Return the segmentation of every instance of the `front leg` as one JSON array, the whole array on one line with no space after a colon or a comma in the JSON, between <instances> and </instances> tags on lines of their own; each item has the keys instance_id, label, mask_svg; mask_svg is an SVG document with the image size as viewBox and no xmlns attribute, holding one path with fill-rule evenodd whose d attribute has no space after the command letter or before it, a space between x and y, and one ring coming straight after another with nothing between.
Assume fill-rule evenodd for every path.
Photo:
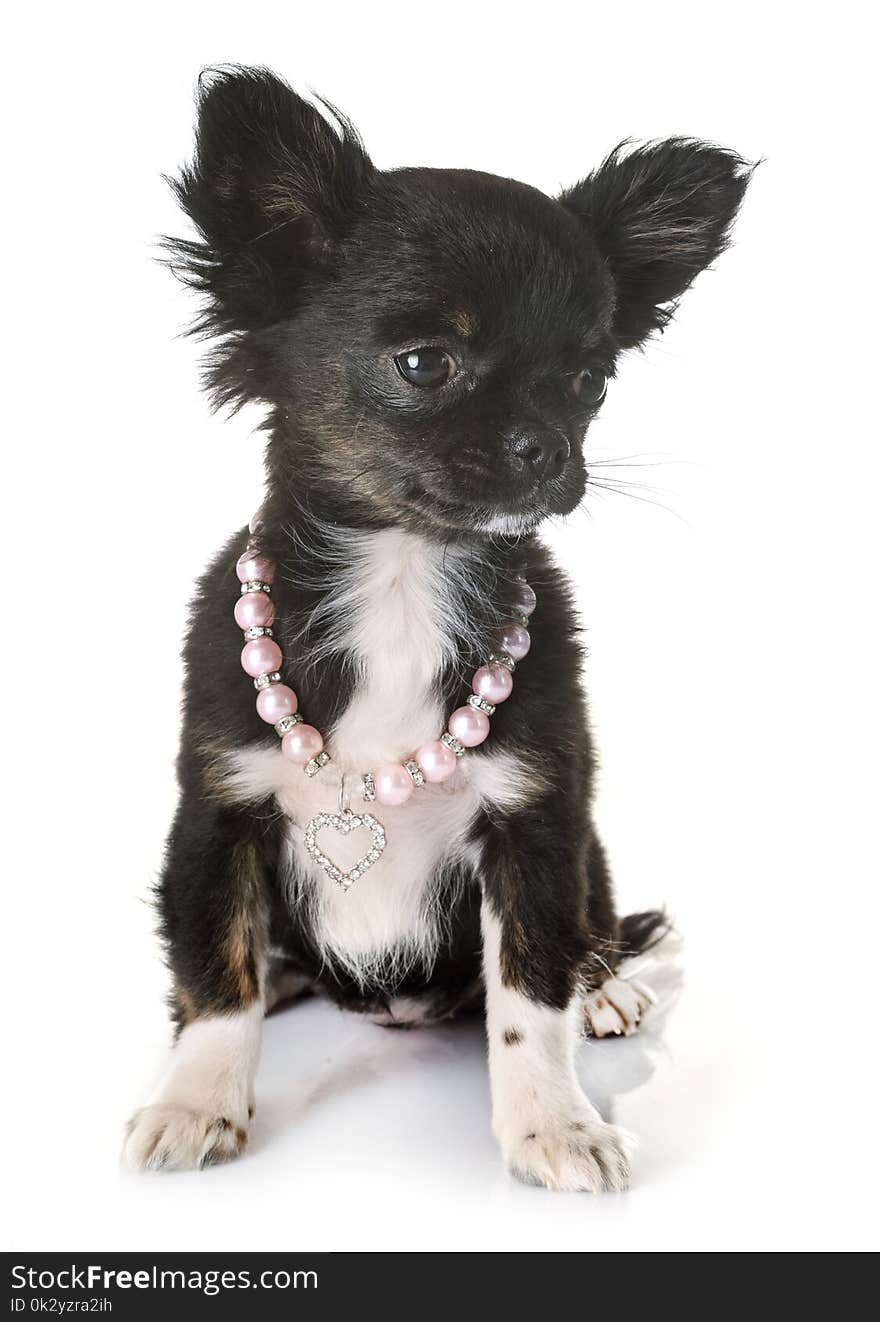
<instances>
[{"instance_id":1,"label":"front leg","mask_svg":"<svg viewBox=\"0 0 880 1322\"><path fill-rule=\"evenodd\" d=\"M627 1185L629 1138L624 1132L604 1122L581 1088L575 1072L575 1050L583 1029L583 977L589 956L587 848L576 820L547 804L497 825L484 842L482 928L489 1064L494 1132L509 1170L526 1182L562 1190L621 1190Z\"/></svg>"},{"instance_id":2,"label":"front leg","mask_svg":"<svg viewBox=\"0 0 880 1322\"><path fill-rule=\"evenodd\" d=\"M265 846L251 820L242 813L184 797L172 831L159 893L162 923L174 980L174 1002L180 1029L169 1070L149 1104L137 1111L128 1123L123 1154L126 1164L137 1170L190 1170L237 1157L244 1149L253 1108L253 1089L260 1049L265 995L266 871Z\"/></svg>"}]
</instances>

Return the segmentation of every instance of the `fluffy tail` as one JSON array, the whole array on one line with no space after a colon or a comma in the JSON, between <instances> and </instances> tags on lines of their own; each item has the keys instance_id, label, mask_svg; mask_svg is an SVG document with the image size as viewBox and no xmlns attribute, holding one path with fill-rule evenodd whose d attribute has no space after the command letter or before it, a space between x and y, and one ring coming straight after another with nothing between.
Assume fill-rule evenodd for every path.
<instances>
[{"instance_id":1,"label":"fluffy tail","mask_svg":"<svg viewBox=\"0 0 880 1322\"><path fill-rule=\"evenodd\" d=\"M627 915L620 920L620 955L623 960L645 953L660 943L672 929L672 924L663 910L652 910Z\"/></svg>"}]
</instances>

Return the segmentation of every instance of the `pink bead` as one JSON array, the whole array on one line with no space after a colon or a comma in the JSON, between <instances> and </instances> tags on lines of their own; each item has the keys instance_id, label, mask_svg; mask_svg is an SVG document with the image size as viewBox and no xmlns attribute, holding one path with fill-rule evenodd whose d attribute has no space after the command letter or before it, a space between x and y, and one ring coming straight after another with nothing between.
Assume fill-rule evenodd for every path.
<instances>
[{"instance_id":1,"label":"pink bead","mask_svg":"<svg viewBox=\"0 0 880 1322\"><path fill-rule=\"evenodd\" d=\"M492 704L498 704L506 700L511 694L513 686L513 678L510 671L502 664L494 662L478 669L473 675L472 686L475 693Z\"/></svg>"},{"instance_id":2,"label":"pink bead","mask_svg":"<svg viewBox=\"0 0 880 1322\"><path fill-rule=\"evenodd\" d=\"M241 582L256 581L272 583L275 572L274 562L268 557L256 551L245 551L238 559L236 567L237 576Z\"/></svg>"},{"instance_id":3,"label":"pink bead","mask_svg":"<svg viewBox=\"0 0 880 1322\"><path fill-rule=\"evenodd\" d=\"M274 604L266 593L250 592L239 597L234 608L234 617L240 628L245 629L256 626L265 627L271 626L275 617L275 611Z\"/></svg>"},{"instance_id":4,"label":"pink bead","mask_svg":"<svg viewBox=\"0 0 880 1322\"><path fill-rule=\"evenodd\" d=\"M456 770L457 760L454 751L437 739L425 744L414 753L414 759L422 769L426 780L430 783L438 783L444 781Z\"/></svg>"},{"instance_id":5,"label":"pink bead","mask_svg":"<svg viewBox=\"0 0 880 1322\"><path fill-rule=\"evenodd\" d=\"M304 766L319 754L323 749L323 739L319 731L313 726L306 724L299 724L284 735L281 742L281 751L286 757L297 765Z\"/></svg>"},{"instance_id":6,"label":"pink bead","mask_svg":"<svg viewBox=\"0 0 880 1322\"><path fill-rule=\"evenodd\" d=\"M414 788L414 783L406 769L402 764L389 764L379 769L374 775L376 798L381 804L388 806L396 806L405 802L412 795Z\"/></svg>"},{"instance_id":7,"label":"pink bead","mask_svg":"<svg viewBox=\"0 0 880 1322\"><path fill-rule=\"evenodd\" d=\"M252 516L248 524L249 533L253 536L262 530L264 526L263 513L262 505Z\"/></svg>"},{"instance_id":8,"label":"pink bead","mask_svg":"<svg viewBox=\"0 0 880 1322\"><path fill-rule=\"evenodd\" d=\"M282 654L278 645L272 638L262 637L246 642L242 650L241 657L241 664L246 673L255 678L263 674L276 671L280 668L282 661Z\"/></svg>"},{"instance_id":9,"label":"pink bead","mask_svg":"<svg viewBox=\"0 0 880 1322\"><path fill-rule=\"evenodd\" d=\"M259 692L256 699L256 706L259 716L268 723L274 724L284 716L293 714L297 711L298 701L297 697L293 690L286 685L278 683L270 685Z\"/></svg>"},{"instance_id":10,"label":"pink bead","mask_svg":"<svg viewBox=\"0 0 880 1322\"><path fill-rule=\"evenodd\" d=\"M490 731L490 724L488 716L483 712L468 705L459 708L453 712L449 719L448 726L449 732L463 745L468 748L481 744L487 737Z\"/></svg>"},{"instance_id":11,"label":"pink bead","mask_svg":"<svg viewBox=\"0 0 880 1322\"><path fill-rule=\"evenodd\" d=\"M499 643L501 650L505 651L516 661L520 660L528 654L531 644L529 631L523 626L513 621L504 625L499 636Z\"/></svg>"},{"instance_id":12,"label":"pink bead","mask_svg":"<svg viewBox=\"0 0 880 1322\"><path fill-rule=\"evenodd\" d=\"M537 602L536 595L528 583L523 583L519 585L517 594L514 603L518 612L529 617L534 612Z\"/></svg>"}]
</instances>

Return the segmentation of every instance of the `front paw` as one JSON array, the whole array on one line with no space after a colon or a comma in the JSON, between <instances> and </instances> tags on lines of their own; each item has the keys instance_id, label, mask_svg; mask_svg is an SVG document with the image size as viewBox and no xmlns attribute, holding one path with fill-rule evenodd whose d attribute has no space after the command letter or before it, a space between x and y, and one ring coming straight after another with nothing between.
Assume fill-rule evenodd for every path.
<instances>
[{"instance_id":1,"label":"front paw","mask_svg":"<svg viewBox=\"0 0 880 1322\"><path fill-rule=\"evenodd\" d=\"M545 1117L524 1132L502 1137L501 1142L505 1162L512 1173L525 1182L554 1190L600 1192L625 1190L629 1180L629 1155L633 1146L633 1138L624 1131L606 1123L589 1109Z\"/></svg>"},{"instance_id":2,"label":"front paw","mask_svg":"<svg viewBox=\"0 0 880 1322\"><path fill-rule=\"evenodd\" d=\"M136 1112L128 1123L123 1151L123 1161L131 1170L144 1171L201 1169L207 1166L231 1160L242 1154L247 1142L247 1127L231 1118L169 1105L148 1105Z\"/></svg>"}]
</instances>

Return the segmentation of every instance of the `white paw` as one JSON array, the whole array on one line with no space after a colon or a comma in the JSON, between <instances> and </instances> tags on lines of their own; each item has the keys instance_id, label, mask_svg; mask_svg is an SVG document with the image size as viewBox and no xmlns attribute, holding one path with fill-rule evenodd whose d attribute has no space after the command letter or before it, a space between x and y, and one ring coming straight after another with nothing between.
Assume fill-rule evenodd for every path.
<instances>
[{"instance_id":1,"label":"white paw","mask_svg":"<svg viewBox=\"0 0 880 1322\"><path fill-rule=\"evenodd\" d=\"M655 1000L653 993L645 986L633 979L610 978L597 990L589 994L584 1003L584 1011L587 1030L597 1037L616 1035L630 1036L635 1033L645 1013Z\"/></svg>"},{"instance_id":2,"label":"white paw","mask_svg":"<svg viewBox=\"0 0 880 1322\"><path fill-rule=\"evenodd\" d=\"M585 1107L544 1121L511 1142L502 1142L502 1149L508 1169L521 1180L553 1190L590 1192L621 1191L627 1187L629 1176L629 1156L635 1141L625 1131L604 1122L596 1113Z\"/></svg>"},{"instance_id":3,"label":"white paw","mask_svg":"<svg viewBox=\"0 0 880 1322\"><path fill-rule=\"evenodd\" d=\"M247 1122L239 1123L231 1118L170 1105L154 1104L142 1108L133 1115L127 1126L122 1160L133 1170L144 1171L201 1169L207 1166L231 1160L241 1154L247 1143Z\"/></svg>"}]
</instances>

